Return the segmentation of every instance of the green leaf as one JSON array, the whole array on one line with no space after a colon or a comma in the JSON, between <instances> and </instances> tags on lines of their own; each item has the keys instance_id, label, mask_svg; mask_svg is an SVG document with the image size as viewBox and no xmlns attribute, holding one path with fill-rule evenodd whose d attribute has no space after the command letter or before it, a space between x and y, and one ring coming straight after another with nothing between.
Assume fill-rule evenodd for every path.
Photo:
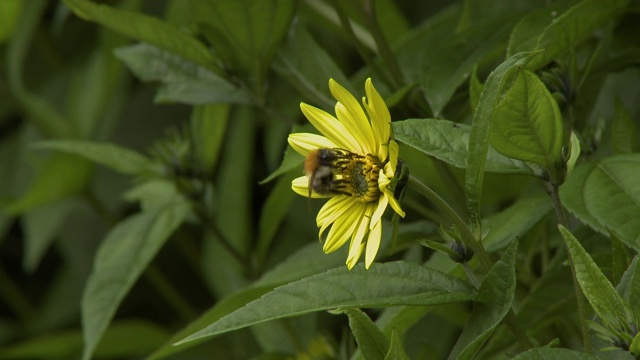
<instances>
[{"instance_id":1,"label":"green leaf","mask_svg":"<svg viewBox=\"0 0 640 360\"><path fill-rule=\"evenodd\" d=\"M294 0L241 0L239 1L190 1L189 4L198 23L204 24L203 29L216 50L225 60L230 67L237 70L241 73L254 77L259 85L263 76L278 46L286 34L294 14Z\"/></svg>"},{"instance_id":2,"label":"green leaf","mask_svg":"<svg viewBox=\"0 0 640 360\"><path fill-rule=\"evenodd\" d=\"M640 262L637 256L631 264L629 268L632 269L631 278L629 282L629 292L627 297L629 305L631 309L636 309L636 311L640 311L640 293ZM638 313L637 316L640 316Z\"/></svg>"},{"instance_id":3,"label":"green leaf","mask_svg":"<svg viewBox=\"0 0 640 360\"><path fill-rule=\"evenodd\" d=\"M479 218L479 209L486 161L489 145L489 131L494 110L501 98L506 79L510 74L514 68L525 64L533 57L539 54L539 52L531 52L515 54L500 65L489 75L481 93L478 105L474 114L471 131L469 138L469 149L466 162L467 166L465 174L465 190L467 198L467 207L473 224L477 222Z\"/></svg>"},{"instance_id":4,"label":"green leaf","mask_svg":"<svg viewBox=\"0 0 640 360\"><path fill-rule=\"evenodd\" d=\"M384 359L385 360L409 360L408 356L404 350L402 343L402 341L399 336L398 332L394 329L391 333L391 339L389 349Z\"/></svg>"},{"instance_id":5,"label":"green leaf","mask_svg":"<svg viewBox=\"0 0 640 360\"><path fill-rule=\"evenodd\" d=\"M150 172L159 172L158 165L151 162L149 158L135 151L114 144L80 140L54 140L36 143L36 147L56 150L86 158L91 161L105 166L123 174L141 175Z\"/></svg>"},{"instance_id":6,"label":"green leaf","mask_svg":"<svg viewBox=\"0 0 640 360\"><path fill-rule=\"evenodd\" d=\"M95 259L94 268L87 282L81 303L83 330L85 345L82 359L89 359L112 319L119 305L139 277L165 242L179 225L184 221L190 211L188 203L181 198L177 198L171 205L143 212L132 216L121 222L113 228L101 244Z\"/></svg>"},{"instance_id":7,"label":"green leaf","mask_svg":"<svg viewBox=\"0 0 640 360\"><path fill-rule=\"evenodd\" d=\"M202 105L193 107L190 121L192 144L195 148L195 152L206 175L212 175L216 167L222 146L223 145L231 107L227 105Z\"/></svg>"},{"instance_id":8,"label":"green leaf","mask_svg":"<svg viewBox=\"0 0 640 360\"><path fill-rule=\"evenodd\" d=\"M64 0L65 4L79 16L89 21L93 21L129 37L145 42L216 73L220 73L215 59L210 51L194 37L186 33L173 25L156 18L143 14L121 10L101 4L97 4L86 0Z\"/></svg>"},{"instance_id":9,"label":"green leaf","mask_svg":"<svg viewBox=\"0 0 640 360\"><path fill-rule=\"evenodd\" d=\"M422 58L420 84L434 113L434 117L439 117L442 111L447 104L458 87L467 79L473 68L483 57L499 48L503 47L513 23L514 17L499 18L473 25L469 28L452 36L448 36L437 39L424 48L424 53Z\"/></svg>"},{"instance_id":10,"label":"green leaf","mask_svg":"<svg viewBox=\"0 0 640 360\"><path fill-rule=\"evenodd\" d=\"M414 264L403 262L393 262L372 266L368 271L359 265L350 271L344 266L333 270L296 281L275 289L261 298L226 316L202 330L182 340L178 344L198 339L203 337L216 335L262 322L319 311L343 307L376 307L394 305L430 305L448 303L473 299L474 293L470 285L452 276Z\"/></svg>"},{"instance_id":11,"label":"green leaf","mask_svg":"<svg viewBox=\"0 0 640 360\"><path fill-rule=\"evenodd\" d=\"M195 105L225 103L249 104L253 101L250 94L245 88L232 84L220 76L200 65L157 47L144 43L140 43L119 48L115 50L115 55L120 59L143 81L157 81L162 83L155 98L155 102L178 102Z\"/></svg>"},{"instance_id":12,"label":"green leaf","mask_svg":"<svg viewBox=\"0 0 640 360\"><path fill-rule=\"evenodd\" d=\"M295 26L289 35L287 41L277 54L272 65L274 70L285 79L313 104L323 109L332 109L335 105L335 101L329 94L328 81L331 77L349 90L351 83L323 48L319 45L315 41L302 26Z\"/></svg>"},{"instance_id":13,"label":"green leaf","mask_svg":"<svg viewBox=\"0 0 640 360\"><path fill-rule=\"evenodd\" d=\"M472 359L510 310L514 298L516 283L515 265L518 241L513 241L500 260L494 265L481 284L474 305L473 311L469 320L452 351L449 355L449 359Z\"/></svg>"},{"instance_id":14,"label":"green leaf","mask_svg":"<svg viewBox=\"0 0 640 360\"><path fill-rule=\"evenodd\" d=\"M627 154L608 157L599 161L587 176L582 194L585 208L592 217L596 219L601 226L615 230L621 241L636 250L640 249L640 219L635 215L640 213L640 154Z\"/></svg>"},{"instance_id":15,"label":"green leaf","mask_svg":"<svg viewBox=\"0 0 640 360\"><path fill-rule=\"evenodd\" d=\"M477 70L477 63L473 70L469 80L469 102L471 109L472 113L476 111L481 93L483 89L483 85L478 77Z\"/></svg>"},{"instance_id":16,"label":"green leaf","mask_svg":"<svg viewBox=\"0 0 640 360\"><path fill-rule=\"evenodd\" d=\"M629 0L586 0L577 4L558 17L552 20L550 23L538 37L536 47L531 49L545 49L544 53L529 64L530 68L537 69L547 64L559 56L569 52L582 42L591 36L593 32L617 15L625 8Z\"/></svg>"},{"instance_id":17,"label":"green leaf","mask_svg":"<svg viewBox=\"0 0 640 360\"><path fill-rule=\"evenodd\" d=\"M428 119L409 119L392 123L395 139L408 145L426 154L459 168L465 168L468 154L468 143L471 130L471 126L446 120ZM487 150L486 171L490 172L533 175L532 170L522 162L508 158L495 151L492 147Z\"/></svg>"},{"instance_id":18,"label":"green leaf","mask_svg":"<svg viewBox=\"0 0 640 360\"><path fill-rule=\"evenodd\" d=\"M562 150L563 132L562 117L556 102L540 79L533 73L523 68L519 68L516 73L516 78L499 103L494 112L490 134L491 144L504 155L513 158L538 164L546 168L551 174L551 180L559 180L555 170L562 161Z\"/></svg>"},{"instance_id":19,"label":"green leaf","mask_svg":"<svg viewBox=\"0 0 640 360\"><path fill-rule=\"evenodd\" d=\"M580 360L595 360L600 358L590 354L562 348L534 348L519 354L511 359L516 360L573 360L571 359Z\"/></svg>"},{"instance_id":20,"label":"green leaf","mask_svg":"<svg viewBox=\"0 0 640 360\"><path fill-rule=\"evenodd\" d=\"M583 293L595 311L598 316L602 319L606 326L612 326L617 327L627 323L626 314L626 306L622 298L587 252L569 230L561 225L557 225L564 238L575 269L576 277Z\"/></svg>"},{"instance_id":21,"label":"green leaf","mask_svg":"<svg viewBox=\"0 0 640 360\"><path fill-rule=\"evenodd\" d=\"M18 214L77 194L84 190L88 184L91 176L93 167L91 163L75 155L58 153L51 156L40 170L36 178L27 191L22 197L8 206L7 212L11 214Z\"/></svg>"},{"instance_id":22,"label":"green leaf","mask_svg":"<svg viewBox=\"0 0 640 360\"><path fill-rule=\"evenodd\" d=\"M513 239L517 239L523 237L536 224L546 216L553 210L552 204L549 198L546 194L537 194L535 195L522 197L508 208L502 211L484 219L482 223L483 228L488 230L488 234L482 239L487 251L492 252L506 247Z\"/></svg>"},{"instance_id":23,"label":"green leaf","mask_svg":"<svg viewBox=\"0 0 640 360\"><path fill-rule=\"evenodd\" d=\"M611 126L611 140L612 152L615 154L620 154L638 152L639 148L638 139L638 129L629 112L624 105L620 98L616 98L615 107L615 114Z\"/></svg>"},{"instance_id":24,"label":"green leaf","mask_svg":"<svg viewBox=\"0 0 640 360\"><path fill-rule=\"evenodd\" d=\"M349 325L358 345L359 350L361 351L365 359L384 360L390 346L389 341L371 319L362 310L355 308L339 308L334 313L345 313L349 318Z\"/></svg>"},{"instance_id":25,"label":"green leaf","mask_svg":"<svg viewBox=\"0 0 640 360\"><path fill-rule=\"evenodd\" d=\"M585 187L589 174L596 168L596 162L584 162L578 166L568 178L566 182L560 187L560 194L563 205L578 219L593 229L603 234L607 234L607 229L599 223L599 221L587 210L584 200Z\"/></svg>"}]
</instances>

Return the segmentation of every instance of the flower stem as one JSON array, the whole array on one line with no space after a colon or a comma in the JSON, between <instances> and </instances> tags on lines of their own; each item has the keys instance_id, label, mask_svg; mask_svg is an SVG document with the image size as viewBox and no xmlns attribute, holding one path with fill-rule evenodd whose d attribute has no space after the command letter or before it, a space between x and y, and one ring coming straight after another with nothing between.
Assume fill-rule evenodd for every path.
<instances>
[{"instance_id":1,"label":"flower stem","mask_svg":"<svg viewBox=\"0 0 640 360\"><path fill-rule=\"evenodd\" d=\"M195 310L165 276L155 265L150 264L144 272L145 277L162 296L175 310L185 321L190 321L197 317L197 313Z\"/></svg>"},{"instance_id":2,"label":"flower stem","mask_svg":"<svg viewBox=\"0 0 640 360\"><path fill-rule=\"evenodd\" d=\"M592 349L588 329L586 322L586 307L585 300L578 282L575 266L575 264L571 256L568 256L571 270L577 305L578 315L581 331L583 338L583 344L585 352L591 353ZM558 190L559 186L549 181L544 182L545 189L551 198L556 214L557 222L567 228L568 228L568 224L561 201Z\"/></svg>"},{"instance_id":3,"label":"flower stem","mask_svg":"<svg viewBox=\"0 0 640 360\"><path fill-rule=\"evenodd\" d=\"M482 268L487 272L491 269L493 265L489 257L480 240L476 238L470 228L453 208L429 187L411 175L408 182L412 187L444 212L458 230L465 245L472 249L477 257ZM508 326L518 342L525 349L529 349L534 346L523 330L519 326L514 312L511 308L504 319L506 325ZM478 283L474 276L470 281Z\"/></svg>"}]
</instances>

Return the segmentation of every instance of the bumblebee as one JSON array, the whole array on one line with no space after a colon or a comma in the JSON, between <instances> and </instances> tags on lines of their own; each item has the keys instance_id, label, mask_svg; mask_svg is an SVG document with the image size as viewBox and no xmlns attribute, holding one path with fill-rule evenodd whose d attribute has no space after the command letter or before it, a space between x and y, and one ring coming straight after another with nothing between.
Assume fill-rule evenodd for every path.
<instances>
[{"instance_id":1,"label":"bumblebee","mask_svg":"<svg viewBox=\"0 0 640 360\"><path fill-rule=\"evenodd\" d=\"M304 172L308 178L309 182L309 193L308 197L310 198L313 191L319 194L326 195L331 193L333 181L334 181L334 171L335 163L341 155L339 150L336 149L320 148L309 153L306 157L304 163Z\"/></svg>"}]
</instances>

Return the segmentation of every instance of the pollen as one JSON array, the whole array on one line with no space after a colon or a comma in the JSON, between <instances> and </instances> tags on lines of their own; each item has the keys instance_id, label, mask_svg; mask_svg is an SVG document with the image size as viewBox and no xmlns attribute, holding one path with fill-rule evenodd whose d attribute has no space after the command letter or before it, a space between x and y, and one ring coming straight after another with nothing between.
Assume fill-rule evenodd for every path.
<instances>
[{"instance_id":1,"label":"pollen","mask_svg":"<svg viewBox=\"0 0 640 360\"><path fill-rule=\"evenodd\" d=\"M369 154L365 156L353 153L349 153L348 155L341 158L339 169L334 184L335 190L340 193L350 196L361 202L373 202L378 200L381 195L381 192L378 186L378 177L383 164L375 155Z\"/></svg>"}]
</instances>

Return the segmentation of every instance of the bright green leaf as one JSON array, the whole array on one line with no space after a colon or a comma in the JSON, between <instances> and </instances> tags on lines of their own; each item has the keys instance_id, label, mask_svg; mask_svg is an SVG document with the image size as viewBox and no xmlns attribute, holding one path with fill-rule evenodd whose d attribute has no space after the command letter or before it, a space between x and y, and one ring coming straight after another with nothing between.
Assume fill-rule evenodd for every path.
<instances>
[{"instance_id":1,"label":"bright green leaf","mask_svg":"<svg viewBox=\"0 0 640 360\"><path fill-rule=\"evenodd\" d=\"M577 218L584 223L588 225L593 229L603 234L607 234L606 228L599 223L599 221L590 214L585 205L583 194L584 194L586 182L590 173L594 170L596 163L594 162L584 162L578 166L568 178L566 182L560 187L560 194L563 205Z\"/></svg>"},{"instance_id":2,"label":"bright green leaf","mask_svg":"<svg viewBox=\"0 0 640 360\"><path fill-rule=\"evenodd\" d=\"M233 84L206 68L200 65L157 47L143 43L117 48L114 54L125 63L142 81L158 81L162 83L155 100L159 102L178 102L195 105L225 103L251 104L252 100L250 93L242 87Z\"/></svg>"},{"instance_id":3,"label":"bright green leaf","mask_svg":"<svg viewBox=\"0 0 640 360\"><path fill-rule=\"evenodd\" d=\"M85 346L82 359L89 359L112 319L119 305L139 277L165 242L179 225L185 220L190 210L189 204L179 198L170 205L131 216L114 227L101 244L95 259L94 268L87 282L83 296L81 306Z\"/></svg>"},{"instance_id":4,"label":"bright green leaf","mask_svg":"<svg viewBox=\"0 0 640 360\"><path fill-rule=\"evenodd\" d=\"M485 342L509 311L514 297L516 282L515 265L518 241L513 241L500 260L495 264L482 282L475 301L473 311L469 320L452 351L449 355L449 359L472 359L477 353Z\"/></svg>"},{"instance_id":5,"label":"bright green leaf","mask_svg":"<svg viewBox=\"0 0 640 360\"><path fill-rule=\"evenodd\" d=\"M491 144L500 152L509 157L542 165L552 174L552 180L560 180L553 176L556 168L562 161L562 150L563 132L562 117L556 102L540 79L535 74L523 68L519 68L513 83L499 103L494 112L490 135Z\"/></svg>"},{"instance_id":6,"label":"bright green leaf","mask_svg":"<svg viewBox=\"0 0 640 360\"><path fill-rule=\"evenodd\" d=\"M120 173L138 175L145 174L151 171L159 171L156 164L152 163L150 159L143 155L133 150L122 147L114 144L80 140L56 140L36 143L38 148L52 149L79 156L112 169Z\"/></svg>"},{"instance_id":7,"label":"bright green leaf","mask_svg":"<svg viewBox=\"0 0 640 360\"><path fill-rule=\"evenodd\" d=\"M468 143L471 130L470 126L440 119L409 119L393 123L394 136L397 140L410 146L426 154L459 168L465 168L468 154ZM532 175L532 169L520 161L508 158L495 151L492 147L487 150L486 171L490 172Z\"/></svg>"},{"instance_id":8,"label":"bright green leaf","mask_svg":"<svg viewBox=\"0 0 640 360\"><path fill-rule=\"evenodd\" d=\"M558 225L559 230L564 238L575 269L576 277L583 293L597 314L603 321L606 325L616 327L622 324L626 324L626 306L623 300L616 290L593 260L589 254L572 234L563 225Z\"/></svg>"},{"instance_id":9,"label":"bright green leaf","mask_svg":"<svg viewBox=\"0 0 640 360\"><path fill-rule=\"evenodd\" d=\"M470 285L452 276L414 264L403 262L392 262L372 266L368 271L362 266L356 266L351 272L344 266L327 272L299 280L278 288L235 312L224 317L203 330L191 335L178 344L230 331L266 321L341 307L373 307L393 305L430 305L469 300L475 295Z\"/></svg>"},{"instance_id":10,"label":"bright green leaf","mask_svg":"<svg viewBox=\"0 0 640 360\"><path fill-rule=\"evenodd\" d=\"M389 350L386 355L384 360L409 360L408 356L404 350L398 331L394 329L391 333L391 338Z\"/></svg>"},{"instance_id":11,"label":"bright green leaf","mask_svg":"<svg viewBox=\"0 0 640 360\"><path fill-rule=\"evenodd\" d=\"M85 0L63 0L78 16L87 20L96 22L106 27L130 37L157 47L163 50L174 54L186 60L217 73L219 70L215 59L210 51L194 37L171 24L144 14L120 10L106 5L98 4Z\"/></svg>"},{"instance_id":12,"label":"bright green leaf","mask_svg":"<svg viewBox=\"0 0 640 360\"><path fill-rule=\"evenodd\" d=\"M10 38L15 28L20 13L22 9L23 2L20 0L5 0L0 2L0 44L4 43L6 39Z\"/></svg>"},{"instance_id":13,"label":"bright green leaf","mask_svg":"<svg viewBox=\"0 0 640 360\"><path fill-rule=\"evenodd\" d=\"M349 325L358 345L358 347L365 359L384 360L385 356L389 350L389 341L368 315L359 309L355 308L341 308L334 312L339 313L345 313L349 318Z\"/></svg>"},{"instance_id":14,"label":"bright green leaf","mask_svg":"<svg viewBox=\"0 0 640 360\"><path fill-rule=\"evenodd\" d=\"M465 190L467 198L467 207L473 223L477 222L479 217L479 210L485 167L489 145L489 131L494 110L501 98L506 79L510 74L514 68L525 64L533 57L539 54L539 52L531 52L515 54L500 65L490 74L484 86L475 112L473 118L471 132L469 136L469 149L466 162L467 166L465 174Z\"/></svg>"}]
</instances>

